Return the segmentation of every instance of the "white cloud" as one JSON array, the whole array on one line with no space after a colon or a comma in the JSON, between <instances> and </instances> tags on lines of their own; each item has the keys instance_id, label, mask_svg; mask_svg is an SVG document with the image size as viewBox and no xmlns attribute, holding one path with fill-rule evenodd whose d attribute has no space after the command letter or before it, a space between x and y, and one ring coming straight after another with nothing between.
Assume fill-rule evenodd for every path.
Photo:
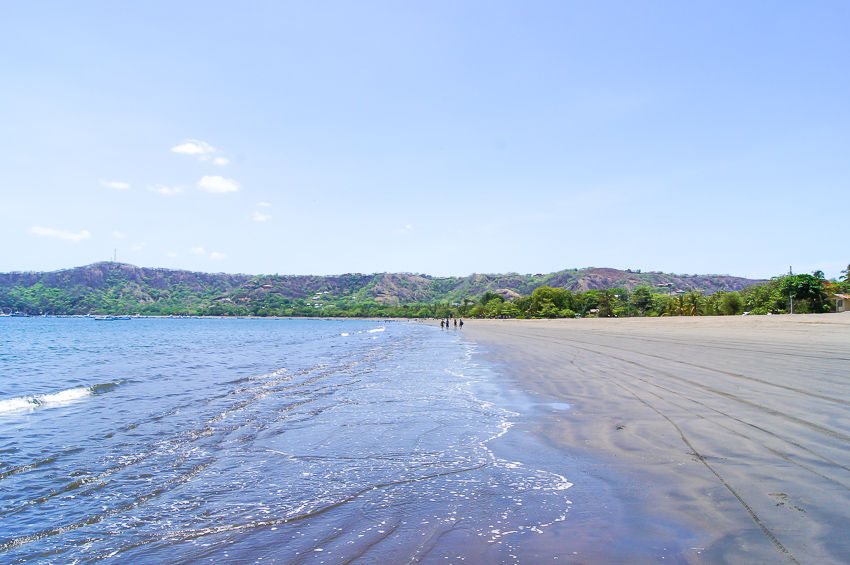
<instances>
[{"instance_id":1,"label":"white cloud","mask_svg":"<svg viewBox=\"0 0 850 565\"><path fill-rule=\"evenodd\" d=\"M176 258L178 257L177 253L173 252L170 252L166 253L166 256L170 258Z\"/></svg>"},{"instance_id":2,"label":"white cloud","mask_svg":"<svg viewBox=\"0 0 850 565\"><path fill-rule=\"evenodd\" d=\"M29 229L29 233L37 235L55 237L72 241L76 243L84 239L90 239L91 235L87 230L83 230L77 233L73 233L71 232L38 226L34 226Z\"/></svg>"},{"instance_id":3,"label":"white cloud","mask_svg":"<svg viewBox=\"0 0 850 565\"><path fill-rule=\"evenodd\" d=\"M223 253L213 252L210 255L210 259L215 260L222 260L226 258L226 254Z\"/></svg>"},{"instance_id":4,"label":"white cloud","mask_svg":"<svg viewBox=\"0 0 850 565\"><path fill-rule=\"evenodd\" d=\"M265 202L262 202L258 203L258 206L263 207L269 207L273 206L269 203Z\"/></svg>"},{"instance_id":5,"label":"white cloud","mask_svg":"<svg viewBox=\"0 0 850 565\"><path fill-rule=\"evenodd\" d=\"M404 226L404 228L395 229L393 233L405 233L410 230L413 226L409 224Z\"/></svg>"},{"instance_id":6,"label":"white cloud","mask_svg":"<svg viewBox=\"0 0 850 565\"><path fill-rule=\"evenodd\" d=\"M125 182L100 180L100 184L105 187L112 188L118 190L126 190L130 188L130 184Z\"/></svg>"},{"instance_id":7,"label":"white cloud","mask_svg":"<svg viewBox=\"0 0 850 565\"><path fill-rule=\"evenodd\" d=\"M216 157L213 161L215 165L223 166L229 164L230 160L230 159L223 157Z\"/></svg>"},{"instance_id":8,"label":"white cloud","mask_svg":"<svg viewBox=\"0 0 850 565\"><path fill-rule=\"evenodd\" d=\"M197 184L198 189L211 193L225 193L238 191L240 189L240 185L233 179L226 179L220 176L204 176Z\"/></svg>"},{"instance_id":9,"label":"white cloud","mask_svg":"<svg viewBox=\"0 0 850 565\"><path fill-rule=\"evenodd\" d=\"M169 196L180 194L183 192L183 188L178 186L179 187L150 186L149 184L148 190L164 195Z\"/></svg>"},{"instance_id":10,"label":"white cloud","mask_svg":"<svg viewBox=\"0 0 850 565\"><path fill-rule=\"evenodd\" d=\"M253 220L256 222L264 222L270 219L271 219L272 216L267 214L263 214L258 211L255 211L253 216Z\"/></svg>"},{"instance_id":11,"label":"white cloud","mask_svg":"<svg viewBox=\"0 0 850 565\"><path fill-rule=\"evenodd\" d=\"M146 242L142 242L141 244L136 244L131 247L132 250L135 251L140 251L146 244Z\"/></svg>"},{"instance_id":12,"label":"white cloud","mask_svg":"<svg viewBox=\"0 0 850 565\"><path fill-rule=\"evenodd\" d=\"M193 247L188 251L192 254L200 255L204 255L205 251L203 247Z\"/></svg>"},{"instance_id":13,"label":"white cloud","mask_svg":"<svg viewBox=\"0 0 850 565\"><path fill-rule=\"evenodd\" d=\"M186 142L180 145L171 148L171 151L183 154L194 155L205 155L218 152L216 149L205 142L197 140L186 140Z\"/></svg>"},{"instance_id":14,"label":"white cloud","mask_svg":"<svg viewBox=\"0 0 850 565\"><path fill-rule=\"evenodd\" d=\"M126 237L126 234L123 233L118 231L114 231L113 234L114 237L121 239Z\"/></svg>"}]
</instances>

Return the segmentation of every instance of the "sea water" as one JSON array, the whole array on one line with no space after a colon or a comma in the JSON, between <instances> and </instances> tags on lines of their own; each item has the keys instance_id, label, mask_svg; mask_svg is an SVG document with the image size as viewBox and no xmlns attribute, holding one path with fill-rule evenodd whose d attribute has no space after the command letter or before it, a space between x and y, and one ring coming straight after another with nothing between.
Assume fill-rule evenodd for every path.
<instances>
[{"instance_id":1,"label":"sea water","mask_svg":"<svg viewBox=\"0 0 850 565\"><path fill-rule=\"evenodd\" d=\"M463 341L461 332L420 323L364 320L142 319L102 322L91 319L1 318L0 323L0 563L376 563L523 563L521 547L566 517L568 479L517 459L500 457L491 446L509 431L517 414L499 403L494 372L471 359L472 346Z\"/></svg>"}]
</instances>

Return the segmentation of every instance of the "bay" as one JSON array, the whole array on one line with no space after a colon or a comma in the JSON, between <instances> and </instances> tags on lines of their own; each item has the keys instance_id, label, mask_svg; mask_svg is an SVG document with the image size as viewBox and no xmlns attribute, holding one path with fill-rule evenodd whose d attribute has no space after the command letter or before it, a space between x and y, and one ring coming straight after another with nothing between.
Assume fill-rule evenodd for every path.
<instances>
[{"instance_id":1,"label":"bay","mask_svg":"<svg viewBox=\"0 0 850 565\"><path fill-rule=\"evenodd\" d=\"M520 547L567 517L566 477L495 453L491 445L510 430L518 414L503 402L492 368L472 361L473 346L463 341L462 333L413 322L362 320L190 319L140 319L99 323L91 319L7 318L0 320L0 561L11 563L369 563L522 562Z\"/></svg>"}]
</instances>

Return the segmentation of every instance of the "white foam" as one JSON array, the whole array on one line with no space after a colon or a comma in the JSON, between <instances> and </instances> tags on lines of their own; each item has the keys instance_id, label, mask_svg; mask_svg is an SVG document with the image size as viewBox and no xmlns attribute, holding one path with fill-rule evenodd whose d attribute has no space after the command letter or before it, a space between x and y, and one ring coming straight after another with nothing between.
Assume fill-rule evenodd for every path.
<instances>
[{"instance_id":1,"label":"white foam","mask_svg":"<svg viewBox=\"0 0 850 565\"><path fill-rule=\"evenodd\" d=\"M69 389L53 394L42 395L39 399L41 404L56 403L62 403L80 399L86 397L90 396L94 393L90 387L74 387L76 388Z\"/></svg>"},{"instance_id":2,"label":"white foam","mask_svg":"<svg viewBox=\"0 0 850 565\"><path fill-rule=\"evenodd\" d=\"M0 413L11 412L19 410L31 409L37 406L38 402L33 397L27 396L25 397L21 397L4 400L0 400Z\"/></svg>"},{"instance_id":3,"label":"white foam","mask_svg":"<svg viewBox=\"0 0 850 565\"><path fill-rule=\"evenodd\" d=\"M253 380L265 379L277 377L282 375L287 372L287 368L280 368L280 369L261 375L254 377L249 378Z\"/></svg>"},{"instance_id":4,"label":"white foam","mask_svg":"<svg viewBox=\"0 0 850 565\"><path fill-rule=\"evenodd\" d=\"M0 400L0 413L12 412L23 410L31 410L41 406L66 403L81 399L93 395L95 391L90 387L80 386L50 394L26 396L2 400Z\"/></svg>"},{"instance_id":5,"label":"white foam","mask_svg":"<svg viewBox=\"0 0 850 565\"><path fill-rule=\"evenodd\" d=\"M344 333L340 334L341 336L346 337L350 336L351 335L355 335L365 333L372 333L381 332L385 331L385 327L379 327L381 328L377 328L368 330L362 330L351 333Z\"/></svg>"}]
</instances>

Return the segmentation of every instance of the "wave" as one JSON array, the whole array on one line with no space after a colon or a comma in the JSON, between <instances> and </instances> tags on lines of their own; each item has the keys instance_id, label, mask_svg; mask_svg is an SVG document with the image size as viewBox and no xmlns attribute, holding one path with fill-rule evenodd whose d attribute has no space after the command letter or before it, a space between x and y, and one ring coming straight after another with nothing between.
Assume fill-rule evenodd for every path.
<instances>
[{"instance_id":1,"label":"wave","mask_svg":"<svg viewBox=\"0 0 850 565\"><path fill-rule=\"evenodd\" d=\"M384 327L380 327L378 328L366 330L362 330L351 333L341 333L340 336L345 337L365 333L371 333L382 332L386 330L386 328Z\"/></svg>"},{"instance_id":2,"label":"wave","mask_svg":"<svg viewBox=\"0 0 850 565\"><path fill-rule=\"evenodd\" d=\"M88 397L111 391L121 383L119 382L106 383L90 386L78 386L53 393L36 395L30 395L7 399L0 400L0 414L5 413L26 410L32 410L37 408L46 407L53 405L65 404Z\"/></svg>"}]
</instances>

